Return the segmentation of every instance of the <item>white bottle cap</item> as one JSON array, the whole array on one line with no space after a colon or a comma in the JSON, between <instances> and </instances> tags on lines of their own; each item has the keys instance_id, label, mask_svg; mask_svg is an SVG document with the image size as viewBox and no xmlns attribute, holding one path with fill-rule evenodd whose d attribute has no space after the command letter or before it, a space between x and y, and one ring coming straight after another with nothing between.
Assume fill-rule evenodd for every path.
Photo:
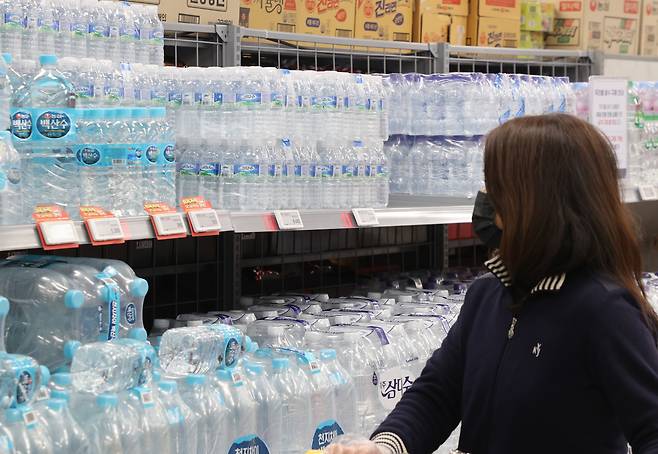
<instances>
[{"instance_id":1,"label":"white bottle cap","mask_svg":"<svg viewBox=\"0 0 658 454\"><path fill-rule=\"evenodd\" d=\"M170 325L170 323L168 319L154 319L153 322L153 328L156 329L168 329Z\"/></svg>"},{"instance_id":2,"label":"white bottle cap","mask_svg":"<svg viewBox=\"0 0 658 454\"><path fill-rule=\"evenodd\" d=\"M396 298L398 302L403 303L411 303L413 300L411 295L398 295Z\"/></svg>"},{"instance_id":3,"label":"white bottle cap","mask_svg":"<svg viewBox=\"0 0 658 454\"><path fill-rule=\"evenodd\" d=\"M187 321L187 326L190 327L196 327L203 326L203 321L201 320L191 320Z\"/></svg>"}]
</instances>

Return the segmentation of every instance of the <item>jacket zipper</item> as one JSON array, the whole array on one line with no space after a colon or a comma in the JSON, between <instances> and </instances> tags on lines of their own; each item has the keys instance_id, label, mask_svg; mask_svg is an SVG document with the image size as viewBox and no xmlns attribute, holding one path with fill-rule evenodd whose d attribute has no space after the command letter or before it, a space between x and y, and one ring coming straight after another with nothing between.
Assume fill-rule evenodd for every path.
<instances>
[{"instance_id":1,"label":"jacket zipper","mask_svg":"<svg viewBox=\"0 0 658 454\"><path fill-rule=\"evenodd\" d=\"M512 339L515 333L515 328L518 321L517 317L514 316L512 319L511 324L508 331L508 339Z\"/></svg>"}]
</instances>

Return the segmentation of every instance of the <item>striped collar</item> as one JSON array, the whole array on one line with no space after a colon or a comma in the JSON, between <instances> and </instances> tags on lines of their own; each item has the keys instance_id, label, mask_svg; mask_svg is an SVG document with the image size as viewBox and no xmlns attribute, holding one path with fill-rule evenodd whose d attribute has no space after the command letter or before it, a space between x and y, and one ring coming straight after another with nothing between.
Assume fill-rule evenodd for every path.
<instances>
[{"instance_id":1,"label":"striped collar","mask_svg":"<svg viewBox=\"0 0 658 454\"><path fill-rule=\"evenodd\" d=\"M485 266L492 274L498 278L505 287L511 287L512 283L510 274L500 256L497 255L484 263ZM531 289L530 294L533 294L539 292L555 292L561 289L566 279L566 273L561 273L560 275L548 276L542 279Z\"/></svg>"}]
</instances>

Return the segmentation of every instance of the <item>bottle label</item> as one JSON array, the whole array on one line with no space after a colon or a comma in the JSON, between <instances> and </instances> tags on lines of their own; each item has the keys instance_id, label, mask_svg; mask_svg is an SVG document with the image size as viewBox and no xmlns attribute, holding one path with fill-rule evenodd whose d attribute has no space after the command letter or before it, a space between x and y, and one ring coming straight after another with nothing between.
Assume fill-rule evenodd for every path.
<instances>
[{"instance_id":1,"label":"bottle label","mask_svg":"<svg viewBox=\"0 0 658 454\"><path fill-rule=\"evenodd\" d=\"M209 177L217 177L219 174L220 168L220 164L218 163L206 163L202 165L201 165L199 170L199 174L200 176Z\"/></svg>"},{"instance_id":2,"label":"bottle label","mask_svg":"<svg viewBox=\"0 0 658 454\"><path fill-rule=\"evenodd\" d=\"M116 282L107 275L103 273L99 273L96 277L103 282L106 288L105 296L105 300L107 307L107 314L108 318L107 323L107 330L104 330L103 315L103 309L102 305L98 305L99 329L99 341L103 341L112 340L118 338L120 323L120 292L119 287Z\"/></svg>"},{"instance_id":3,"label":"bottle label","mask_svg":"<svg viewBox=\"0 0 658 454\"><path fill-rule=\"evenodd\" d=\"M184 175L191 176L198 175L199 171L199 165L195 163L186 162L184 163L180 163L178 169L178 171L180 175Z\"/></svg>"},{"instance_id":4,"label":"bottle label","mask_svg":"<svg viewBox=\"0 0 658 454\"><path fill-rule=\"evenodd\" d=\"M362 177L366 176L366 166L362 164L361 164L356 167L357 172L357 176Z\"/></svg>"},{"instance_id":5,"label":"bottle label","mask_svg":"<svg viewBox=\"0 0 658 454\"><path fill-rule=\"evenodd\" d=\"M44 20L40 19L38 25L40 31L43 32L58 32L60 29L60 23L58 20L51 18L47 19L49 20Z\"/></svg>"},{"instance_id":6,"label":"bottle label","mask_svg":"<svg viewBox=\"0 0 658 454\"><path fill-rule=\"evenodd\" d=\"M110 33L109 25L105 24L89 23L89 32L92 38L97 39L101 39L108 38Z\"/></svg>"},{"instance_id":7,"label":"bottle label","mask_svg":"<svg viewBox=\"0 0 658 454\"><path fill-rule=\"evenodd\" d=\"M234 167L230 165L226 164L222 164L220 170L222 178L223 177L230 177L234 175Z\"/></svg>"},{"instance_id":8,"label":"bottle label","mask_svg":"<svg viewBox=\"0 0 658 454\"><path fill-rule=\"evenodd\" d=\"M4 23L5 27L14 28L23 28L26 26L25 17L18 13L6 12L4 15Z\"/></svg>"},{"instance_id":9,"label":"bottle label","mask_svg":"<svg viewBox=\"0 0 658 454\"><path fill-rule=\"evenodd\" d=\"M330 165L316 165L315 168L315 177L323 178L324 177L332 177L333 175L334 166Z\"/></svg>"},{"instance_id":10,"label":"bottle label","mask_svg":"<svg viewBox=\"0 0 658 454\"><path fill-rule=\"evenodd\" d=\"M130 25L130 21L128 21L128 25L120 28L120 40L131 42L129 41L135 41L139 40L139 33L135 26Z\"/></svg>"},{"instance_id":11,"label":"bottle label","mask_svg":"<svg viewBox=\"0 0 658 454\"><path fill-rule=\"evenodd\" d=\"M342 173L344 177L353 177L355 172L354 170L354 166L352 165L343 165L342 168Z\"/></svg>"},{"instance_id":12,"label":"bottle label","mask_svg":"<svg viewBox=\"0 0 658 454\"><path fill-rule=\"evenodd\" d=\"M242 93L240 94L236 94L236 103L241 106L253 106L261 104L262 100L262 93Z\"/></svg>"},{"instance_id":13,"label":"bottle label","mask_svg":"<svg viewBox=\"0 0 658 454\"><path fill-rule=\"evenodd\" d=\"M260 164L235 164L234 167L234 174L242 176L260 176Z\"/></svg>"},{"instance_id":14,"label":"bottle label","mask_svg":"<svg viewBox=\"0 0 658 454\"><path fill-rule=\"evenodd\" d=\"M145 159L144 162L147 165L154 165L160 161L160 156L161 148L157 143L152 145L145 146L146 153L145 151L144 156Z\"/></svg>"},{"instance_id":15,"label":"bottle label","mask_svg":"<svg viewBox=\"0 0 658 454\"><path fill-rule=\"evenodd\" d=\"M118 102L124 98L124 91L122 87L105 86L103 89L103 94L107 100L112 101Z\"/></svg>"},{"instance_id":16,"label":"bottle label","mask_svg":"<svg viewBox=\"0 0 658 454\"><path fill-rule=\"evenodd\" d=\"M121 146L128 151L126 158L126 164L129 166L137 166L142 164L143 154L144 156L143 148L143 144L125 144Z\"/></svg>"},{"instance_id":17,"label":"bottle label","mask_svg":"<svg viewBox=\"0 0 658 454\"><path fill-rule=\"evenodd\" d=\"M137 316L137 312L136 307L134 303L129 303L126 308L125 310L125 314L126 322L130 325L134 325L136 322Z\"/></svg>"},{"instance_id":18,"label":"bottle label","mask_svg":"<svg viewBox=\"0 0 658 454\"><path fill-rule=\"evenodd\" d=\"M322 97L311 97L311 106L313 109L320 110L335 109L337 106L337 96L324 96Z\"/></svg>"},{"instance_id":19,"label":"bottle label","mask_svg":"<svg viewBox=\"0 0 658 454\"><path fill-rule=\"evenodd\" d=\"M231 337L228 341L225 350L223 363L226 368L231 368L236 365L241 355L241 345L235 338Z\"/></svg>"},{"instance_id":20,"label":"bottle label","mask_svg":"<svg viewBox=\"0 0 658 454\"><path fill-rule=\"evenodd\" d=\"M18 139L25 140L29 139L32 134L33 125L31 113L26 111L14 111L11 116L11 131L13 136Z\"/></svg>"},{"instance_id":21,"label":"bottle label","mask_svg":"<svg viewBox=\"0 0 658 454\"><path fill-rule=\"evenodd\" d=\"M56 110L34 109L22 108L13 110L11 116L11 130L12 134L15 138L20 140L41 141L47 141L74 140L76 135L75 122L75 109L64 108Z\"/></svg>"},{"instance_id":22,"label":"bottle label","mask_svg":"<svg viewBox=\"0 0 658 454\"><path fill-rule=\"evenodd\" d=\"M101 145L96 144L80 144L76 152L76 157L79 164L83 166L87 166L102 165L101 160L103 154Z\"/></svg>"},{"instance_id":23,"label":"bottle label","mask_svg":"<svg viewBox=\"0 0 658 454\"><path fill-rule=\"evenodd\" d=\"M86 22L80 22L76 23L72 23L70 27L70 30L75 38L86 38L86 37L88 30L88 26Z\"/></svg>"},{"instance_id":24,"label":"bottle label","mask_svg":"<svg viewBox=\"0 0 658 454\"><path fill-rule=\"evenodd\" d=\"M162 30L157 29L152 31L151 31L149 35L150 39L154 42L154 45L162 43L164 40L164 34Z\"/></svg>"},{"instance_id":25,"label":"bottle label","mask_svg":"<svg viewBox=\"0 0 658 454\"><path fill-rule=\"evenodd\" d=\"M376 383L379 389L379 399L383 407L388 411L392 410L401 399L403 394L411 387L417 378L415 373L403 367L397 366L388 369L380 370Z\"/></svg>"},{"instance_id":26,"label":"bottle label","mask_svg":"<svg viewBox=\"0 0 658 454\"><path fill-rule=\"evenodd\" d=\"M381 165L377 165L376 167L377 177L382 178L387 178L389 174L389 171L387 166Z\"/></svg>"},{"instance_id":27,"label":"bottle label","mask_svg":"<svg viewBox=\"0 0 658 454\"><path fill-rule=\"evenodd\" d=\"M233 441L228 451L229 454L269 454L269 449L265 442L256 435L253 434L244 436Z\"/></svg>"},{"instance_id":28,"label":"bottle label","mask_svg":"<svg viewBox=\"0 0 658 454\"><path fill-rule=\"evenodd\" d=\"M337 437L344 434L343 430L336 420L328 420L320 423L317 427L314 434L312 442L312 449L323 450Z\"/></svg>"},{"instance_id":29,"label":"bottle label","mask_svg":"<svg viewBox=\"0 0 658 454\"><path fill-rule=\"evenodd\" d=\"M276 92L272 92L271 95L271 106L274 108L280 108L285 106L285 98L282 93Z\"/></svg>"},{"instance_id":30,"label":"bottle label","mask_svg":"<svg viewBox=\"0 0 658 454\"><path fill-rule=\"evenodd\" d=\"M11 359L11 366L14 371L17 381L16 392L14 397L15 403L19 405L27 403L31 401L37 391L35 387L37 380L37 369L32 360L25 357L15 357Z\"/></svg>"},{"instance_id":31,"label":"bottle label","mask_svg":"<svg viewBox=\"0 0 658 454\"><path fill-rule=\"evenodd\" d=\"M283 166L280 164L276 164L268 166L268 176L273 177L281 177L283 173Z\"/></svg>"},{"instance_id":32,"label":"bottle label","mask_svg":"<svg viewBox=\"0 0 658 454\"><path fill-rule=\"evenodd\" d=\"M77 87L76 88L76 95L78 99L84 99L84 100L93 98L94 96L94 86L93 84L90 84L86 85L81 85Z\"/></svg>"}]
</instances>

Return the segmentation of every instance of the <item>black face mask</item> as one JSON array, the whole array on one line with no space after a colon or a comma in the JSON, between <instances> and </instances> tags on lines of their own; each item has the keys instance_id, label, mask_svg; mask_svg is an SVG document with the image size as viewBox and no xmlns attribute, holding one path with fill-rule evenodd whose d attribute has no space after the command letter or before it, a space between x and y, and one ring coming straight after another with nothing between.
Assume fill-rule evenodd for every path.
<instances>
[{"instance_id":1,"label":"black face mask","mask_svg":"<svg viewBox=\"0 0 658 454\"><path fill-rule=\"evenodd\" d=\"M502 235L502 231L495 223L495 211L487 194L483 192L479 191L476 198L472 218L473 229L475 233L486 246L491 249L497 249L500 245Z\"/></svg>"}]
</instances>

